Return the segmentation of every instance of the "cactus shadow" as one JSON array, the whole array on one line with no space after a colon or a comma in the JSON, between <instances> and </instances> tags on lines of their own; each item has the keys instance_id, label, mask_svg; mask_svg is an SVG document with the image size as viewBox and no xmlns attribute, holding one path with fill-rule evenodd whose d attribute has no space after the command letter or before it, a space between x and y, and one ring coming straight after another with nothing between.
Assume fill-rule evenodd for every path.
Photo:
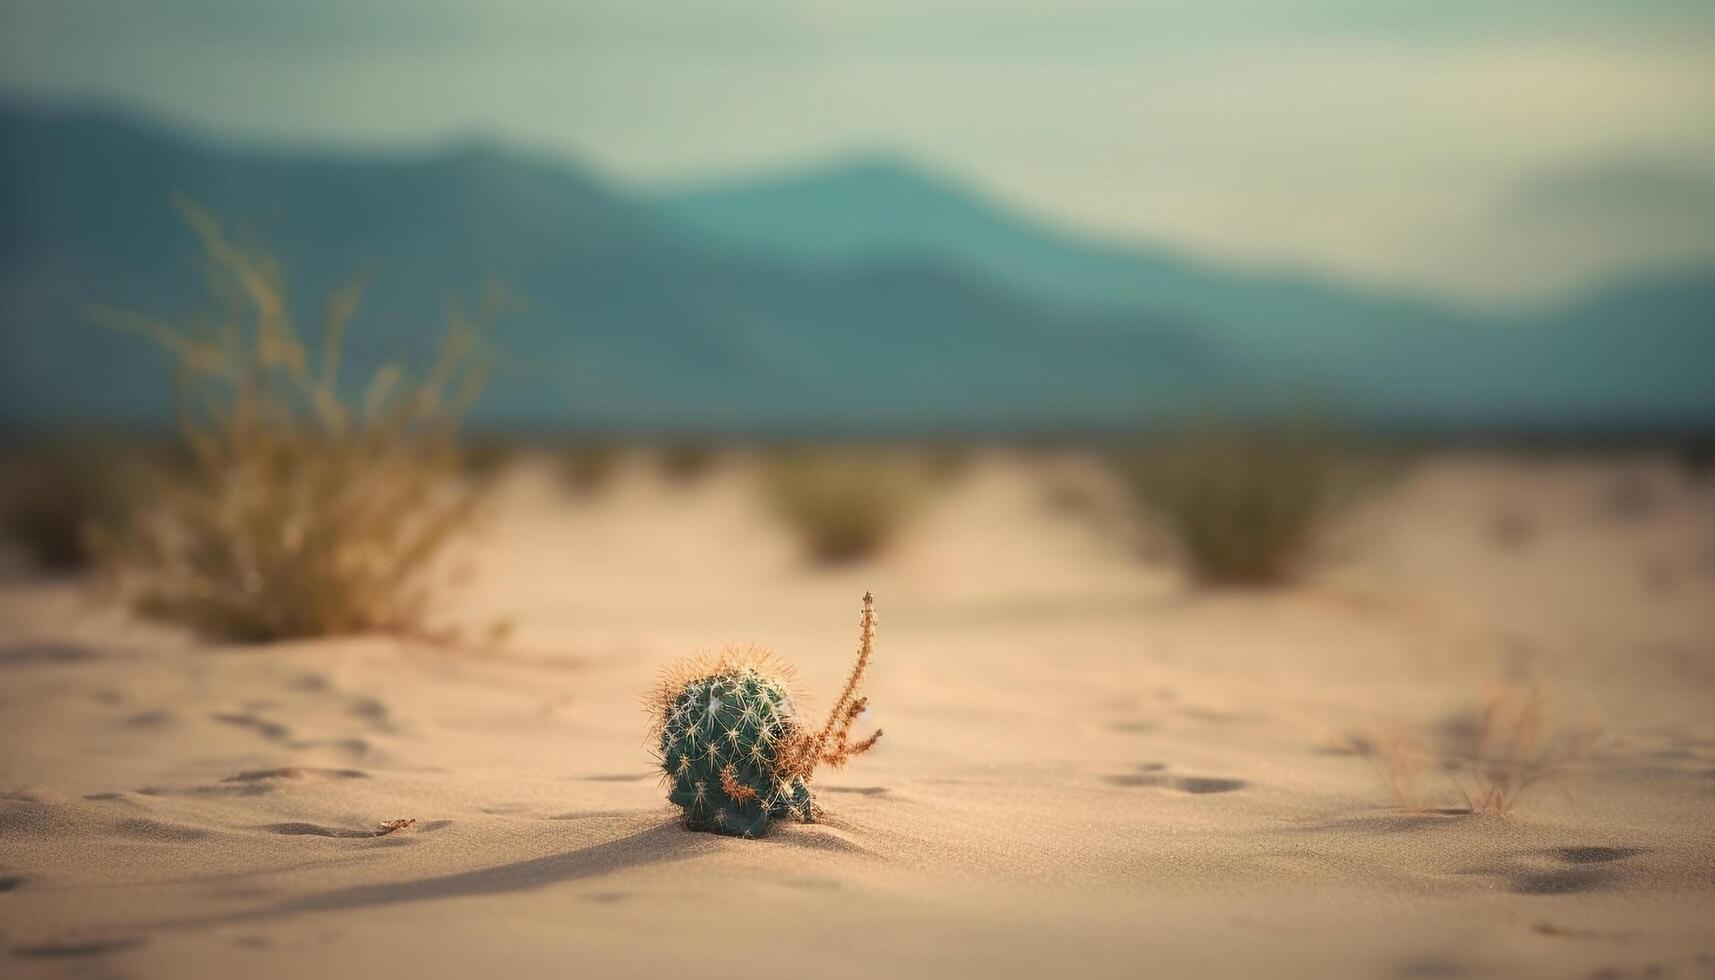
<instances>
[{"instance_id":1,"label":"cactus shadow","mask_svg":"<svg viewBox=\"0 0 1715 980\"><path fill-rule=\"evenodd\" d=\"M687 833L675 819L607 841L561 853L452 874L345 888L295 898L271 907L222 916L155 923L162 928L200 927L287 917L304 913L337 912L454 898L508 894L609 875L632 868L684 860L709 851L713 845L706 835Z\"/></svg>"}]
</instances>

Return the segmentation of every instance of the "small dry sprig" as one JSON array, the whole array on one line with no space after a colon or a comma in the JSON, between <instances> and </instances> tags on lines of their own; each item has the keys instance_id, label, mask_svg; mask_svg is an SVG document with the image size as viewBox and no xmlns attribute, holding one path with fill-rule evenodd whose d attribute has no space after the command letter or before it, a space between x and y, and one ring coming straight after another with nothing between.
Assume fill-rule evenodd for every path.
<instances>
[{"instance_id":1,"label":"small dry sprig","mask_svg":"<svg viewBox=\"0 0 1715 980\"><path fill-rule=\"evenodd\" d=\"M1537 686L1523 691L1505 686L1495 686L1485 695L1484 704L1468 743L1438 762L1465 812L1495 815L1508 815L1529 789L1568 775L1590 756L1601 728L1592 721L1558 730L1551 729L1546 698ZM1438 761L1398 724L1390 726L1378 741L1377 763L1398 807L1409 810L1426 809L1418 790L1419 776Z\"/></svg>"},{"instance_id":2,"label":"small dry sprig","mask_svg":"<svg viewBox=\"0 0 1715 980\"><path fill-rule=\"evenodd\" d=\"M860 616L860 639L856 660L839 697L830 708L823 726L816 732L800 731L788 745L784 757L790 760L788 770L808 780L817 765L824 762L837 769L842 767L853 757L869 751L883 734L880 729L855 743L849 739L856 720L868 706L868 698L859 695L872 656L876 625L873 594L866 591Z\"/></svg>"},{"instance_id":3,"label":"small dry sprig","mask_svg":"<svg viewBox=\"0 0 1715 980\"><path fill-rule=\"evenodd\" d=\"M385 836L414 827L418 822L416 818L400 818L380 822L374 834L377 837Z\"/></svg>"},{"instance_id":4,"label":"small dry sprig","mask_svg":"<svg viewBox=\"0 0 1715 980\"><path fill-rule=\"evenodd\" d=\"M477 486L461 479L457 425L486 380L485 331L509 301L496 289L472 318L454 309L437 357L422 377L413 380L399 364L380 367L357 399L346 399L339 379L345 331L359 304L357 281L331 297L319 352L304 343L286 307L283 270L270 257L233 245L209 212L181 203L183 215L206 247L211 289L227 305L223 316L185 324L127 313L104 313L108 325L147 336L176 357L180 374L180 429L194 460L186 473L168 475L161 499L124 543L107 548L114 579L140 610L221 638L254 641L377 630L424 634L433 561L470 521L478 502Z\"/></svg>"},{"instance_id":5,"label":"small dry sprig","mask_svg":"<svg viewBox=\"0 0 1715 980\"><path fill-rule=\"evenodd\" d=\"M1497 687L1488 692L1477 734L1474 756L1453 772L1453 779L1468 807L1474 812L1506 815L1528 789L1564 774L1588 757L1600 730L1592 721L1556 733L1549 729L1546 703L1540 689L1533 687L1523 693L1511 688Z\"/></svg>"},{"instance_id":6,"label":"small dry sprig","mask_svg":"<svg viewBox=\"0 0 1715 980\"><path fill-rule=\"evenodd\" d=\"M1402 725L1392 722L1375 742L1379 766L1397 805L1404 809L1414 810L1423 809L1418 790L1418 777L1434 761L1417 743Z\"/></svg>"}]
</instances>

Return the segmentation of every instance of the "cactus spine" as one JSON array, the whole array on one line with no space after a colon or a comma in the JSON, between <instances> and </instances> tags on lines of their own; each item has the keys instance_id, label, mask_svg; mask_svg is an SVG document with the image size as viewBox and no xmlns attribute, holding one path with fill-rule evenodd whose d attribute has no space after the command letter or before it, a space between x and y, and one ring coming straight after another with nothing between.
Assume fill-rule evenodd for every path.
<instances>
[{"instance_id":1,"label":"cactus spine","mask_svg":"<svg viewBox=\"0 0 1715 980\"><path fill-rule=\"evenodd\" d=\"M798 713L790 667L765 650L754 647L728 647L715 654L687 658L667 667L650 702L657 752L669 800L682 809L687 828L748 837L762 836L772 820L787 818L811 823L820 812L809 787L815 768L822 762L838 767L874 746L882 732L851 742L852 725L868 703L859 693L873 651L875 620L872 595L864 594L857 659L841 693L820 728L809 728Z\"/></svg>"}]
</instances>

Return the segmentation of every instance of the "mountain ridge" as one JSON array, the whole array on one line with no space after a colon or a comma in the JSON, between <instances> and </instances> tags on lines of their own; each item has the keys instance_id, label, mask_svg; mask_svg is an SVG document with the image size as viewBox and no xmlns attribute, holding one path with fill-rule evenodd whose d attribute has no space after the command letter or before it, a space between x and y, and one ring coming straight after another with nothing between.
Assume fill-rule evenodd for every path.
<instances>
[{"instance_id":1,"label":"mountain ridge","mask_svg":"<svg viewBox=\"0 0 1715 980\"><path fill-rule=\"evenodd\" d=\"M822 249L791 240L744 247L675 200L618 187L583 165L482 140L385 155L288 152L200 140L110 111L45 111L0 105L0 429L39 429L77 422L164 422L165 367L86 323L89 303L176 314L200 307L194 241L171 211L171 194L184 193L281 255L298 297L318 298L371 259L378 263L366 319L352 332L354 366L374 365L397 350L423 349L447 296L474 296L489 276L501 277L532 304L501 336L511 370L484 399L479 424L524 429L723 433L1112 430L1201 410L1255 411L1307 392L1379 426L1473 427L1565 423L1598 410L1625 424L1703 424L1715 419L1715 397L1685 367L1710 350L1708 275L1638 286L1639 294L1605 293L1534 321L1475 316L1395 298L1369 298L1326 285L1270 282L1168 256L1138 271L1139 252L1061 238L910 167L903 172L916 207L848 206L848 219L880 214L859 226L758 177L752 188L788 201L771 216L812 214L809 231L833 242ZM882 158L865 179L897 195L900 175ZM936 207L959 220L924 221Z\"/></svg>"},{"instance_id":2,"label":"mountain ridge","mask_svg":"<svg viewBox=\"0 0 1715 980\"><path fill-rule=\"evenodd\" d=\"M367 305L392 332L353 328L353 368L379 363L391 348L423 348L445 295L473 296L492 274L530 300L530 310L502 331L501 346L531 369L504 379L485 396L477 422L515 428L756 432L885 428L1014 428L1037 423L1083 425L1165 404L1190 383L1216 383L1229 368L1179 324L1138 312L1118 331L1104 318L1042 311L953 269L804 270L709 248L665 222L646 204L569 168L520 161L507 152L458 150L387 160L229 150L107 117L0 111L0 263L0 425L13 429L118 419L160 424L168 415L162 366L146 370L122 338L96 335L82 313L88 303L175 314L199 308L201 284L190 274L194 242L172 213L170 195L180 192L253 233L287 263L296 296L319 297L372 258L380 263Z\"/></svg>"}]
</instances>

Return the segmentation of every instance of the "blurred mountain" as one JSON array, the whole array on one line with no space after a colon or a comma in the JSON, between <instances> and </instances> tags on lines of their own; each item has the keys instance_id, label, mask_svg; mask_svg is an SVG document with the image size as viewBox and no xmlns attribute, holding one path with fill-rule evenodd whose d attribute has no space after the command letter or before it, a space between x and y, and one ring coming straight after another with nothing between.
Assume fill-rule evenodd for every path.
<instances>
[{"instance_id":1,"label":"blurred mountain","mask_svg":"<svg viewBox=\"0 0 1715 980\"><path fill-rule=\"evenodd\" d=\"M936 174L888 156L871 156L790 172L671 190L656 196L661 212L719 243L754 254L805 259L833 266L872 260L954 262L1064 310L1154 309L1199 323L1203 337L1254 365L1253 380L1278 396L1309 392L1384 424L1434 429L1700 425L1715 420L1715 389L1688 367L1715 356L1715 267L1643 278L1599 289L1580 301L1541 314L1489 313L1294 275L1243 270L1196 262L1162 248L1093 241L1035 223Z\"/></svg>"},{"instance_id":2,"label":"blurred mountain","mask_svg":"<svg viewBox=\"0 0 1715 980\"><path fill-rule=\"evenodd\" d=\"M166 359L139 340L90 325L90 305L183 315L206 307L197 246L171 202L179 193L212 210L281 257L311 328L326 292L371 261L375 266L364 317L350 333L352 376L391 357L430 353L449 297L475 298L491 276L525 299L526 311L504 322L496 340L506 359L481 404L479 423L524 428L687 431L992 430L1103 424L1171 406L1235 382L1237 367L1183 323L1151 312L1071 313L1021 301L956 268L934 263L867 262L836 270L814 270L709 245L670 229L654 212L576 167L482 145L419 155L348 157L235 149L200 142L117 116L95 113L53 114L12 109L0 116L0 425L33 429L78 420L156 424L169 417Z\"/></svg>"},{"instance_id":3,"label":"blurred mountain","mask_svg":"<svg viewBox=\"0 0 1715 980\"><path fill-rule=\"evenodd\" d=\"M1310 395L1379 424L1436 428L1679 425L1715 420L1715 395L1694 367L1710 361L1715 274L1634 283L1537 318L1486 316L1301 278L1262 276L1186 261L1161 250L1093 243L1037 226L933 176L884 160L653 198L637 197L570 163L477 143L411 154L302 153L227 146L118 114L0 109L0 428L37 429L81 422L158 426L170 419L168 359L143 341L91 325L92 305L187 316L208 309L197 247L171 202L182 193L283 259L302 320L313 331L326 291L371 265L365 313L350 334L350 379L390 358L428 356L450 298L475 299L486 280L498 277L528 302L496 335L504 357L477 421L492 427L630 432L1009 432L1120 427L1193 409L1260 407Z\"/></svg>"}]
</instances>

